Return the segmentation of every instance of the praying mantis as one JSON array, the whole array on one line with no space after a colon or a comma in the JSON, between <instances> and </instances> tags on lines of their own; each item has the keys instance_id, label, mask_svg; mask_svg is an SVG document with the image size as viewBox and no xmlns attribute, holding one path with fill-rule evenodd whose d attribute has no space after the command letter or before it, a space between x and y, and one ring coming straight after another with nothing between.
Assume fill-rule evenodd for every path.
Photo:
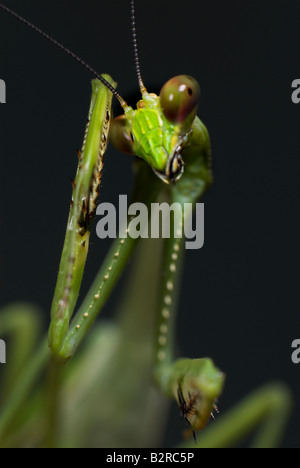
<instances>
[{"instance_id":1,"label":"praying mantis","mask_svg":"<svg viewBox=\"0 0 300 468\"><path fill-rule=\"evenodd\" d=\"M86 260L92 219L95 214L98 191L102 170L102 161L108 137L112 91L117 84L106 74L104 83L94 80L88 127L83 148L78 154L79 160L77 175L73 184L73 193L66 238L52 307L49 343L56 361L63 363L69 361L86 336L120 276L135 247L136 240L129 237L118 239L111 249L89 293L72 321L72 316L76 305ZM140 157L135 163L136 178L133 201L143 201L147 206L157 198L181 205L187 202L196 203L212 182L209 135L205 127L195 115L199 93L196 82L182 75L164 86L159 97L147 91L141 77L137 51L135 47L139 83L142 97L138 105L139 114L150 111L158 121L168 120L168 128L164 127L162 131L171 135L167 154L157 156L143 151L137 143L141 138L138 132L135 112L120 95L116 95L127 118L126 122L119 119L113 127L113 140L120 140L119 134L125 134L126 145L134 136L132 152ZM180 281L179 277L182 251L181 241L173 234L170 239L155 248L160 261L153 265L154 277L160 277L154 288L156 297L154 325L154 361L152 365L152 373L157 386L164 394L176 400L191 432L195 433L207 424L216 406L216 401L223 391L224 375L209 359L184 359L174 360L174 318ZM279 387L274 389L266 389L255 398L258 408L253 424L267 413L276 414L283 424L286 416L288 404L283 412L278 411L282 404L288 398L285 389ZM122 349L131 333L118 343L118 332L104 327L100 337L105 341L101 346L101 355L113 355L114 350L111 346ZM173 108L169 98L170 94L176 94L181 86L192 96L192 102L179 99L182 115L178 120L178 108ZM49 358L43 342L43 350L32 366L32 380L40 367ZM8 316L13 314L3 311L3 326L9 330ZM140 287L149 294L149 283L155 283L152 273L146 284ZM141 258L151 258L148 245L140 254ZM139 259L141 271L147 276L143 262ZM134 2L131 2L132 20L134 24ZM126 318L121 320L126 330ZM136 320L128 315L128 322ZM173 230L183 227L178 223ZM196 443L201 446L201 435ZM276 442L279 434L273 435ZM269 409L265 403L269 399Z\"/></svg>"}]
</instances>

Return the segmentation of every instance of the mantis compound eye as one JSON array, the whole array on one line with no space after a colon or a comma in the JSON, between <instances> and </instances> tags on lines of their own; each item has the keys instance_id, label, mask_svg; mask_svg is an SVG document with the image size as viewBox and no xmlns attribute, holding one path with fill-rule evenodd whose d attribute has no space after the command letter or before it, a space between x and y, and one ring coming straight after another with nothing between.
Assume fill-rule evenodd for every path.
<instances>
[{"instance_id":1,"label":"mantis compound eye","mask_svg":"<svg viewBox=\"0 0 300 468\"><path fill-rule=\"evenodd\" d=\"M135 145L132 133L129 125L125 115L120 115L113 120L111 124L110 133L110 138L111 142L116 149L122 152L131 155L136 155L135 149Z\"/></svg>"},{"instance_id":2,"label":"mantis compound eye","mask_svg":"<svg viewBox=\"0 0 300 468\"><path fill-rule=\"evenodd\" d=\"M172 78L162 87L160 94L160 102L163 113L166 119L173 124L177 124L181 125L186 129L191 125L196 115L200 94L200 88L198 82L193 78L187 75L180 75Z\"/></svg>"}]
</instances>

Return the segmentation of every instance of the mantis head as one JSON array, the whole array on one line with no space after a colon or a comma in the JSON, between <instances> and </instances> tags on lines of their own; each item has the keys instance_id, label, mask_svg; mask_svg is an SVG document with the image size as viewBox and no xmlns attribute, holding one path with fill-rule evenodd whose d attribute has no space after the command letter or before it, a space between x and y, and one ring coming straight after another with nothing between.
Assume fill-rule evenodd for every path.
<instances>
[{"instance_id":1,"label":"mantis head","mask_svg":"<svg viewBox=\"0 0 300 468\"><path fill-rule=\"evenodd\" d=\"M196 116L200 94L200 87L195 79L186 75L179 75L169 80L162 88L159 95L142 90L142 98L137 104L136 110L126 105L122 116L117 117L112 123L110 134L111 142L118 150L131 155L136 155L145 160L152 168L158 177L168 184L177 182L184 173L184 164L182 152L191 135L193 123Z\"/></svg>"}]
</instances>

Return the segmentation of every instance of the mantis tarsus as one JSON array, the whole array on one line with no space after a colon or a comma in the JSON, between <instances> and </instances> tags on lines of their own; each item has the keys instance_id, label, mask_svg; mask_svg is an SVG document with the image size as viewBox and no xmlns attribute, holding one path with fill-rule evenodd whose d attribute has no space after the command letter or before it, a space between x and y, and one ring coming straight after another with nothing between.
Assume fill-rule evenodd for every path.
<instances>
[{"instance_id":1,"label":"mantis tarsus","mask_svg":"<svg viewBox=\"0 0 300 468\"><path fill-rule=\"evenodd\" d=\"M73 200L62 261L52 311L52 321L50 329L50 344L58 361L64 362L70 359L91 326L110 293L121 272L132 252L135 242L131 239L118 241L111 251L90 292L73 320L69 330L69 323L78 297L88 246L88 239L98 184L96 180L101 174L101 161L97 163L100 140L104 144L107 137L111 94L98 81L94 81L90 118L90 124L83 150L79 154L80 164L74 184ZM183 102L183 118L178 122L178 111L168 102L169 86L176 92L176 88L183 85L193 96L198 94L197 86L192 82L186 83L186 78L177 78L163 88L160 102L156 96L148 94L142 82L138 67L139 83L144 100L138 105L141 112L148 108L157 116L157 111L164 107L165 113L172 122L167 131L176 135L175 144L170 146L167 157L146 154L134 144L132 151L146 161L147 165L139 160L137 164L137 181L134 198L147 204L156 199L160 192L162 197L170 202L177 202L181 205L186 202L196 202L211 182L210 153L209 137L206 128L195 115L197 100L190 105ZM179 241L172 237L165 245L162 256L164 264L162 268L166 272L161 280L161 291L159 301L154 372L156 383L167 395L175 398L193 431L201 429L205 426L215 405L215 399L220 395L223 385L224 376L213 364L211 360L180 360L173 362L172 336L173 332L172 318L175 311L180 257L182 248ZM130 123L130 133L137 133L134 112L121 97L120 102ZM128 129L120 119L116 125L121 127L128 134ZM105 76L114 88L115 84L111 77ZM151 166L159 177L155 176L148 166ZM171 183L167 187L160 179ZM98 165L98 174L94 171ZM131 2L132 10L135 5Z\"/></svg>"}]
</instances>

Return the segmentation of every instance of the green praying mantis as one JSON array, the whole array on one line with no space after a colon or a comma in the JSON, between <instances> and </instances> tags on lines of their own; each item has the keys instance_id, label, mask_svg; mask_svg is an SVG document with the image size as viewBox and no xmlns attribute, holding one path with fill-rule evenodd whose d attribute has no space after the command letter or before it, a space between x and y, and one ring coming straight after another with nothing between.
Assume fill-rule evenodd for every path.
<instances>
[{"instance_id":1,"label":"green praying mantis","mask_svg":"<svg viewBox=\"0 0 300 468\"><path fill-rule=\"evenodd\" d=\"M157 200L175 207L169 239L159 240L159 246L141 246L138 272L140 288L149 295L150 285L153 290L152 320L153 334L147 341L151 342L151 374L158 389L165 395L176 400L182 415L198 446L220 446L242 434L247 428L256 425L260 420L264 421L260 444L276 444L289 411L289 397L285 387L267 387L253 396L249 402L243 403L239 411L243 413L241 425L235 413L229 416L229 423L221 419L196 438L196 433L206 426L217 407L217 401L223 390L225 376L210 359L175 359L174 345L175 319L180 283L180 274L183 257L183 241L182 232L187 221L183 209L187 203L195 207L199 199L212 183L210 139L206 127L196 115L200 93L197 81L187 75L178 75L163 86L159 95L148 92L143 82L139 62L135 23L135 4L130 0L135 60L141 97L136 109L130 107L116 90L116 82L108 75L99 75L86 64L83 65L96 77L92 83L92 96L83 146L78 153L78 167L74 183L67 229L51 311L51 320L48 341L56 363L51 363L56 377L52 380L54 395L59 365L72 361L66 367L72 366L75 353L90 332L138 243L130 234L134 216L127 220L124 235L116 240L81 306L75 314L89 247L89 241L101 186L103 159L109 138L119 150L139 157L134 162L136 177L132 200L148 207ZM137 313L126 312L126 299L122 303L123 313L118 330L103 326L99 360L115 359L116 348L119 356L127 353L134 339L129 324L136 326L139 314L145 319L142 309L147 310L147 305L136 297ZM3 407L0 433L3 438L20 402L49 358L48 348L43 341L40 352L35 355L19 386L19 394L13 395L12 403ZM1 4L1 9L17 17L81 63L81 59ZM12 330L11 318L14 314L22 322L22 311L2 311L2 329ZM125 113L112 121L111 104L113 96L117 98ZM105 361L102 370L98 369L99 377L104 381L117 363ZM148 273L146 259L152 257L156 257ZM209 435L215 429L217 436ZM138 296L136 288L132 296ZM97 363L93 370L97 374ZM74 364L73 375L77 372Z\"/></svg>"}]
</instances>

